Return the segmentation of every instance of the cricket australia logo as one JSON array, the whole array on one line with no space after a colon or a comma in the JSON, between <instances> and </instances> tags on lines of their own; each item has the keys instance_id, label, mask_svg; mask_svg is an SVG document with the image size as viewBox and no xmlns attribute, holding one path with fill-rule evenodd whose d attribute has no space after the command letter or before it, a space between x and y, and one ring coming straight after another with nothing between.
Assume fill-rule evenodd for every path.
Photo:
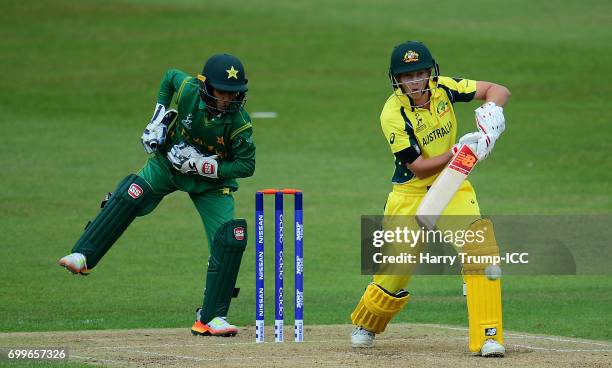
<instances>
[{"instance_id":1,"label":"cricket australia logo","mask_svg":"<svg viewBox=\"0 0 612 368\"><path fill-rule=\"evenodd\" d=\"M444 101L440 101L437 106L437 112L440 117L444 116L446 113L450 111L450 109L449 104Z\"/></svg>"},{"instance_id":2,"label":"cricket australia logo","mask_svg":"<svg viewBox=\"0 0 612 368\"><path fill-rule=\"evenodd\" d=\"M412 50L408 50L403 57L403 61L406 63L408 63L415 62L419 60L419 54L416 52Z\"/></svg>"},{"instance_id":3,"label":"cricket australia logo","mask_svg":"<svg viewBox=\"0 0 612 368\"><path fill-rule=\"evenodd\" d=\"M496 336L497 334L497 329L495 328L486 328L485 331L485 336Z\"/></svg>"},{"instance_id":4,"label":"cricket australia logo","mask_svg":"<svg viewBox=\"0 0 612 368\"><path fill-rule=\"evenodd\" d=\"M181 122L187 129L191 129L192 127L192 117L193 117L191 113L189 113L186 117L185 119L181 120Z\"/></svg>"}]
</instances>

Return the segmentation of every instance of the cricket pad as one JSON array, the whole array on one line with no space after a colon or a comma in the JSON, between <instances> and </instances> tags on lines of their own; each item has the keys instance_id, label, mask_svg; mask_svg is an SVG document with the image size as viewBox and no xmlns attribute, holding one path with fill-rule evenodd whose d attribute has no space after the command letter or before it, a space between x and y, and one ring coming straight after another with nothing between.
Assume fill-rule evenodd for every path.
<instances>
[{"instance_id":1,"label":"cricket pad","mask_svg":"<svg viewBox=\"0 0 612 368\"><path fill-rule=\"evenodd\" d=\"M103 205L101 210L93 221L86 226L84 232L75 245L72 250L73 253L80 253L85 255L88 269L92 269L106 253L135 218L141 208L147 205L152 197L152 189L146 180L135 174L130 174L120 182L115 191Z\"/></svg>"},{"instance_id":2,"label":"cricket pad","mask_svg":"<svg viewBox=\"0 0 612 368\"><path fill-rule=\"evenodd\" d=\"M492 280L488 279L485 274L485 268L491 263L473 261L463 264L463 278L467 288L467 303L469 327L469 349L473 352L479 352L486 339L493 339L503 345L502 307L501 302L501 286L500 279ZM495 238L492 221L486 219L479 219L470 225L469 230L484 232L484 241L466 243L463 250L468 256L499 256L499 249Z\"/></svg>"},{"instance_id":3,"label":"cricket pad","mask_svg":"<svg viewBox=\"0 0 612 368\"><path fill-rule=\"evenodd\" d=\"M223 317L227 316L232 296L237 296L238 289L235 289L236 281L240 267L242 256L247 244L247 224L245 219L234 219L227 222L220 227L216 234L213 242L211 254L208 263L208 267L206 279L206 286L200 320L203 323L207 323L216 317Z\"/></svg>"},{"instance_id":4,"label":"cricket pad","mask_svg":"<svg viewBox=\"0 0 612 368\"><path fill-rule=\"evenodd\" d=\"M367 287L363 295L351 316L352 321L354 325L361 326L370 331L376 333L380 333L384 331L389 322L406 304L410 296L408 292L403 290L394 295L388 292L378 285L371 283Z\"/></svg>"}]
</instances>

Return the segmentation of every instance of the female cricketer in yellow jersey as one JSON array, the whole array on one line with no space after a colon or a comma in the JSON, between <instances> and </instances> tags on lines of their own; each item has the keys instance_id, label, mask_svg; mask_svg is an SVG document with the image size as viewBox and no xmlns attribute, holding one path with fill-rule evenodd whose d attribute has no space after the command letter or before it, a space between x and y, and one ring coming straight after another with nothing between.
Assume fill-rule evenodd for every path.
<instances>
[{"instance_id":1,"label":"female cricketer in yellow jersey","mask_svg":"<svg viewBox=\"0 0 612 368\"><path fill-rule=\"evenodd\" d=\"M380 117L382 130L395 157L395 172L393 178L393 191L389 194L384 214L388 216L399 215L415 215L420 202L438 175L449 162L460 145L468 144L479 160L485 159L490 153L497 139L505 128L503 107L511 93L503 86L488 82L439 76L439 68L424 43L409 41L396 46L392 52L389 75L395 92L387 99ZM484 275L485 264L463 264L463 275L467 290L470 350L484 356L504 356L505 350L503 346L500 280L488 280ZM406 304L410 295L404 290L410 278L409 274L397 275L375 275L350 317L355 326L351 338L352 347L373 347L375 334L383 332L389 322ZM445 211L443 215L467 215L477 219L468 226L473 231L486 229L485 244L478 247L466 244L463 249L467 254L494 255L499 253L490 221L480 218L480 211L473 187L465 180ZM474 99L486 102L476 110L477 131L462 136L456 145L457 123L454 104L458 102L468 102Z\"/></svg>"}]
</instances>

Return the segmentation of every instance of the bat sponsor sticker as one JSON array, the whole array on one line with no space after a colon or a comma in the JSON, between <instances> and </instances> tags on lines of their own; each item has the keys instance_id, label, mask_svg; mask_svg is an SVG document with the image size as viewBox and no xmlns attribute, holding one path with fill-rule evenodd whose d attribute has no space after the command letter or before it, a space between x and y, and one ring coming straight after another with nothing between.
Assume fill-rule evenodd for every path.
<instances>
[{"instance_id":1,"label":"bat sponsor sticker","mask_svg":"<svg viewBox=\"0 0 612 368\"><path fill-rule=\"evenodd\" d=\"M477 158L470 148L466 145L463 145L454 157L448 167L452 169L463 174L468 175L474 166L478 162Z\"/></svg>"}]
</instances>

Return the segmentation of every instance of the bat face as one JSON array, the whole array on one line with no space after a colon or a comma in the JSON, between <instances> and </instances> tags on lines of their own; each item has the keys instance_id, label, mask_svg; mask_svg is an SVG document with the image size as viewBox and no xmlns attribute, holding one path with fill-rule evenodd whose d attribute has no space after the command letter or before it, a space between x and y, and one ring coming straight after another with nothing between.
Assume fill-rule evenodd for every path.
<instances>
[{"instance_id":1,"label":"bat face","mask_svg":"<svg viewBox=\"0 0 612 368\"><path fill-rule=\"evenodd\" d=\"M463 145L444 170L439 175L427 192L417 210L416 219L419 225L427 229L435 229L436 222L448 205L461 185L478 161L477 157L474 153L467 145Z\"/></svg>"}]
</instances>

